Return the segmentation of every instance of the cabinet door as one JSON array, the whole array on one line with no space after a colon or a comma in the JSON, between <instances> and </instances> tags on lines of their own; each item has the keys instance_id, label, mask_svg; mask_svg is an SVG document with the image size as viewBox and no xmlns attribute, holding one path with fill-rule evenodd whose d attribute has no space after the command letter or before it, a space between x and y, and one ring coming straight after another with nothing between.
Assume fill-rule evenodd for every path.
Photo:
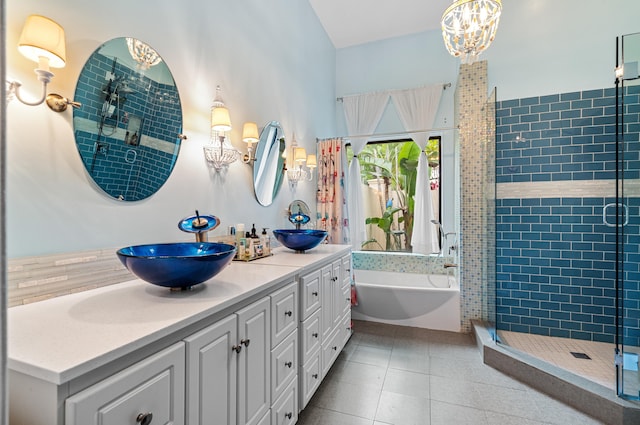
<instances>
[{"instance_id":1,"label":"cabinet door","mask_svg":"<svg viewBox=\"0 0 640 425\"><path fill-rule=\"evenodd\" d=\"M284 340L291 332L297 328L298 316L298 310L297 283L294 282L270 295L271 299L271 340L272 348L274 348Z\"/></svg>"},{"instance_id":2,"label":"cabinet door","mask_svg":"<svg viewBox=\"0 0 640 425\"><path fill-rule=\"evenodd\" d=\"M152 419L154 424L167 424L180 425L184 424L185 382L185 344L180 342L70 397L65 402L65 425L117 425L141 423Z\"/></svg>"},{"instance_id":3,"label":"cabinet door","mask_svg":"<svg viewBox=\"0 0 640 425\"><path fill-rule=\"evenodd\" d=\"M305 319L320 307L321 301L321 285L322 273L320 269L303 276L300 278L301 320Z\"/></svg>"},{"instance_id":4,"label":"cabinet door","mask_svg":"<svg viewBox=\"0 0 640 425\"><path fill-rule=\"evenodd\" d=\"M322 288L321 293L322 301L321 305L322 331L322 340L325 341L329 336L333 329L334 319L334 311L333 307L335 300L334 289L336 285L336 281L333 274L333 266L330 264L321 269L321 286Z\"/></svg>"},{"instance_id":5,"label":"cabinet door","mask_svg":"<svg viewBox=\"0 0 640 425\"><path fill-rule=\"evenodd\" d=\"M242 348L238 356L238 425L256 425L269 410L271 401L270 386L270 298L266 297L237 312L238 320L238 335L239 343Z\"/></svg>"},{"instance_id":6,"label":"cabinet door","mask_svg":"<svg viewBox=\"0 0 640 425\"><path fill-rule=\"evenodd\" d=\"M185 339L187 350L187 383L186 387L187 403L187 424L194 425L236 425L237 353L234 348L238 342L237 333L237 315L233 315Z\"/></svg>"}]
</instances>

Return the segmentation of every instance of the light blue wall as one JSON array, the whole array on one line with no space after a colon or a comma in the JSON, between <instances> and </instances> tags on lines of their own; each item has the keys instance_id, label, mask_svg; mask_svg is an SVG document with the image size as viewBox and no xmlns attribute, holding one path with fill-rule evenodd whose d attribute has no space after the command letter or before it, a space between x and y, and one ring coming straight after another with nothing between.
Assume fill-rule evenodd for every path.
<instances>
[{"instance_id":1,"label":"light blue wall","mask_svg":"<svg viewBox=\"0 0 640 425\"><path fill-rule=\"evenodd\" d=\"M147 42L159 52L172 71L183 104L184 132L189 138L183 144L173 173L158 193L143 201L124 204L109 198L96 188L84 169L73 138L72 113L54 114L46 106L28 107L15 101L8 105L7 138L7 204L8 258L121 246L130 244L187 240L192 237L177 230L177 221L197 210L217 215L223 221L219 231L237 223L273 228L285 226L284 209L294 199L302 199L315 206L315 182L301 182L294 193L285 184L272 206L264 208L254 200L250 167L239 162L232 165L226 175L215 174L207 166L201 149L209 140L209 116L216 85L220 85L234 125L231 135L232 144L241 151L247 149L240 140L243 121L256 121L260 126L272 120L280 120L288 139L295 132L298 143L310 150L314 149L316 136L335 135L335 49L307 1L271 0L267 2L259 0L178 2L174 0L135 1L117 0L101 3L78 0L45 1L37 0L7 0L7 75L22 81L27 94L37 95L38 91L33 72L35 65L20 55L15 47L25 18L31 14L42 14L55 20L65 28L67 39L67 67L53 70L56 75L50 85L50 90L72 98L83 63L101 43L115 37L132 36Z\"/></svg>"}]
</instances>

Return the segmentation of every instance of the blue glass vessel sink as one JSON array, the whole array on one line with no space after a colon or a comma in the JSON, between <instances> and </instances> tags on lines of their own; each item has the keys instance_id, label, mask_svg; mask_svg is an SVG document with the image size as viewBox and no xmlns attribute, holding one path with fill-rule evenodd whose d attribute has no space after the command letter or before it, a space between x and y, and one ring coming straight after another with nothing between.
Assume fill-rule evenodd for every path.
<instances>
[{"instance_id":1,"label":"blue glass vessel sink","mask_svg":"<svg viewBox=\"0 0 640 425\"><path fill-rule=\"evenodd\" d=\"M236 249L233 245L221 243L199 242L173 243L141 245L122 248L117 251L117 256L127 269L142 280L160 286L177 289L186 289L210 279L217 274L233 259Z\"/></svg>"},{"instance_id":2,"label":"blue glass vessel sink","mask_svg":"<svg viewBox=\"0 0 640 425\"><path fill-rule=\"evenodd\" d=\"M326 239L328 233L324 230L308 229L274 229L273 233L276 238L281 244L290 249L301 252L314 248Z\"/></svg>"}]
</instances>

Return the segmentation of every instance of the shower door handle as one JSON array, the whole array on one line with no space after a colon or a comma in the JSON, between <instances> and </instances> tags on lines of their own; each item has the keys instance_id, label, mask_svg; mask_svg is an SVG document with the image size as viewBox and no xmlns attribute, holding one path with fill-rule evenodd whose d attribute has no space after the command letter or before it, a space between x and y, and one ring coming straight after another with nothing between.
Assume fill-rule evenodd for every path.
<instances>
[{"instance_id":1,"label":"shower door handle","mask_svg":"<svg viewBox=\"0 0 640 425\"><path fill-rule=\"evenodd\" d=\"M615 208L618 206L622 206L623 210L623 222L620 226L626 226L629 222L629 209L627 205L623 203L609 203L604 206L602 214L603 222L606 226L611 227L616 227L616 223L612 223L608 221L607 212L609 208Z\"/></svg>"}]
</instances>

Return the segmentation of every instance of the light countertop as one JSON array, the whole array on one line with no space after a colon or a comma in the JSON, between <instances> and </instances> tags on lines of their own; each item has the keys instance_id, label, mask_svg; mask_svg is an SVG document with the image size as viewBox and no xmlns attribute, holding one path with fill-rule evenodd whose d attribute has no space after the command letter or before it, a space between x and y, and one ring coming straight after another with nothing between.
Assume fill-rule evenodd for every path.
<instances>
[{"instance_id":1,"label":"light countertop","mask_svg":"<svg viewBox=\"0 0 640 425\"><path fill-rule=\"evenodd\" d=\"M234 261L215 277L204 283L195 286L192 291L173 292L137 279L122 283L8 309L8 365L10 369L56 384L62 384L219 312L280 284L306 269L330 257L348 253L349 245L322 245L304 254L297 254L285 248L276 249L273 256L247 263Z\"/></svg>"}]
</instances>

